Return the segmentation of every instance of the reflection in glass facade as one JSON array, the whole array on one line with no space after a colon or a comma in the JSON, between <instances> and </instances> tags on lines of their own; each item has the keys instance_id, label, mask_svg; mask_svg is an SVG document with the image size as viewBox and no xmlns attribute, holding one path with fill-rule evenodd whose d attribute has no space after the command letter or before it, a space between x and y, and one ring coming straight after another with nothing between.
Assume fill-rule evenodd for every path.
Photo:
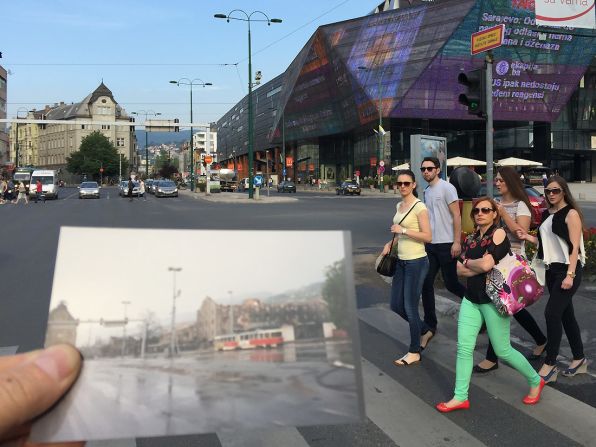
<instances>
[{"instance_id":1,"label":"reflection in glass facade","mask_svg":"<svg viewBox=\"0 0 596 447\"><path fill-rule=\"evenodd\" d=\"M576 90L596 52L596 39L582 34L542 28L540 35L533 21L534 12L523 2L508 0L436 0L432 2L412 2L412 7L395 9L355 19L323 26L316 31L284 73L255 91L255 152L279 146L285 133L286 149L296 162L308 157L299 148L306 144L318 146L319 170L313 176L352 176L356 169L363 175L374 175L378 145L373 129L378 127L380 108L384 128L390 132L385 161L394 165L409 160L409 135L418 133L447 136L449 156L460 155L481 158L484 150L484 121L470 115L457 99L463 88L457 81L458 73L483 66L485 54L470 56L470 34L484 28L505 23L505 40L503 46L493 51L493 96L495 127L495 158L524 155L555 163L558 156L552 149L562 146L566 149L591 149L589 129L596 129L594 101L594 73L590 70L586 75L583 89ZM246 97L218 122L221 148L234 148L236 154L247 153L247 101ZM301 172L310 173L310 166L301 167L299 162L294 177ZM575 172L570 178L592 174ZM559 123L567 130L559 135ZM571 130L588 130L574 135ZM566 107L569 102L575 104L570 111Z\"/></svg>"}]
</instances>

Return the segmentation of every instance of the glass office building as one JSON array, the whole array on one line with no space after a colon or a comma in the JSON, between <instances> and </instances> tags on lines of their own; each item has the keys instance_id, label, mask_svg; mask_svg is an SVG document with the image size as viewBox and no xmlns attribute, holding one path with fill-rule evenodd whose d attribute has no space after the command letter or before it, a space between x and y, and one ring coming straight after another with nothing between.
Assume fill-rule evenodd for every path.
<instances>
[{"instance_id":1,"label":"glass office building","mask_svg":"<svg viewBox=\"0 0 596 447\"><path fill-rule=\"evenodd\" d=\"M459 155L485 159L485 121L472 115L457 100L464 87L457 83L458 74L483 67L486 54L470 55L470 35L486 27L505 24L504 45L493 50L493 94L495 159L514 156L538 160L558 170L570 180L592 180L596 129L594 92L596 71L596 40L590 30L543 29L535 25L529 3L518 0L436 0L432 3L413 0L406 8L390 9L359 18L319 27L284 73L253 91L254 106L256 170L268 170L281 177L284 160L287 171L286 176L303 181L320 178L331 182L353 177L357 170L362 177L375 175L380 156L389 167L410 160L410 135L421 134L447 137L448 157ZM229 165L234 164L246 177L248 138L248 102L246 96L218 121L218 145ZM380 143L378 137L379 123L386 133Z\"/></svg>"}]
</instances>

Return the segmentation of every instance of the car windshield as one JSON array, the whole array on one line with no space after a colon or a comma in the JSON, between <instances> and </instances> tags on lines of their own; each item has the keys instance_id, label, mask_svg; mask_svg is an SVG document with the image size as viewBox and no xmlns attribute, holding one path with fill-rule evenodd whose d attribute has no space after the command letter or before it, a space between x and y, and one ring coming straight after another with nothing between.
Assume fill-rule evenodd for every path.
<instances>
[{"instance_id":1,"label":"car windshield","mask_svg":"<svg viewBox=\"0 0 596 447\"><path fill-rule=\"evenodd\" d=\"M294 183L292 182L287 181L289 182L285 182L285 186L294 186Z\"/></svg>"},{"instance_id":2,"label":"car windshield","mask_svg":"<svg viewBox=\"0 0 596 447\"><path fill-rule=\"evenodd\" d=\"M98 183L96 182L85 182L81 184L81 188L98 188Z\"/></svg>"},{"instance_id":3,"label":"car windshield","mask_svg":"<svg viewBox=\"0 0 596 447\"><path fill-rule=\"evenodd\" d=\"M52 185L54 180L55 179L51 176L37 176L31 178L31 183L36 183L38 179L39 180L40 180L43 185Z\"/></svg>"},{"instance_id":4,"label":"car windshield","mask_svg":"<svg viewBox=\"0 0 596 447\"><path fill-rule=\"evenodd\" d=\"M161 181L160 183L159 181L159 186L162 187L175 187L175 183L172 181Z\"/></svg>"},{"instance_id":5,"label":"car windshield","mask_svg":"<svg viewBox=\"0 0 596 447\"><path fill-rule=\"evenodd\" d=\"M14 176L14 180L21 181L29 181L30 179L30 174L28 173L15 173Z\"/></svg>"},{"instance_id":6,"label":"car windshield","mask_svg":"<svg viewBox=\"0 0 596 447\"><path fill-rule=\"evenodd\" d=\"M352 181L348 182L345 182L345 185L348 186L358 186L356 182Z\"/></svg>"}]
</instances>

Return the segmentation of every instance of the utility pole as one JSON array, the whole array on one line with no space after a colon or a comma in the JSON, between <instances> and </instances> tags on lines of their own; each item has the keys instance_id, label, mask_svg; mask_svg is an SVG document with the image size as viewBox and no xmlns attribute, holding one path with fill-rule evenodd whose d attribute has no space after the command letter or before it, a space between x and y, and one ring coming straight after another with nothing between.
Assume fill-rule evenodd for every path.
<instances>
[{"instance_id":1,"label":"utility pole","mask_svg":"<svg viewBox=\"0 0 596 447\"><path fill-rule=\"evenodd\" d=\"M175 267L168 267L168 271L171 271L173 274L173 302L171 324L170 351L169 355L172 359L174 357L177 350L177 344L175 326L176 304L176 299L178 295L176 288L176 273L181 271L183 268Z\"/></svg>"},{"instance_id":2,"label":"utility pole","mask_svg":"<svg viewBox=\"0 0 596 447\"><path fill-rule=\"evenodd\" d=\"M493 116L492 79L492 74L493 56L492 51L488 51L486 55L486 85L484 95L485 93L486 115L486 160L487 164L486 168L487 178L487 185L493 185L493 180L494 176L493 167ZM493 187L487 187L488 197L493 198Z\"/></svg>"}]
</instances>

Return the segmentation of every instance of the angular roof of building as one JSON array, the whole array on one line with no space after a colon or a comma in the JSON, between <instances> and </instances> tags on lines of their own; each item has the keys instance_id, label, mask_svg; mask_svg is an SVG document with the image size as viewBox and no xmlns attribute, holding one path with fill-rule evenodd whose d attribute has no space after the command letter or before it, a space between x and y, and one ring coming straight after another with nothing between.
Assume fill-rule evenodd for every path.
<instances>
[{"instance_id":1,"label":"angular roof of building","mask_svg":"<svg viewBox=\"0 0 596 447\"><path fill-rule=\"evenodd\" d=\"M69 104L61 104L54 107L45 115L47 120L67 120L79 118L91 118L90 105L97 101L100 97L105 96L109 97L116 105L116 118L127 118L127 115L123 111L114 98L113 94L109 88L102 81L98 87L91 93L84 98L81 102Z\"/></svg>"}]
</instances>

